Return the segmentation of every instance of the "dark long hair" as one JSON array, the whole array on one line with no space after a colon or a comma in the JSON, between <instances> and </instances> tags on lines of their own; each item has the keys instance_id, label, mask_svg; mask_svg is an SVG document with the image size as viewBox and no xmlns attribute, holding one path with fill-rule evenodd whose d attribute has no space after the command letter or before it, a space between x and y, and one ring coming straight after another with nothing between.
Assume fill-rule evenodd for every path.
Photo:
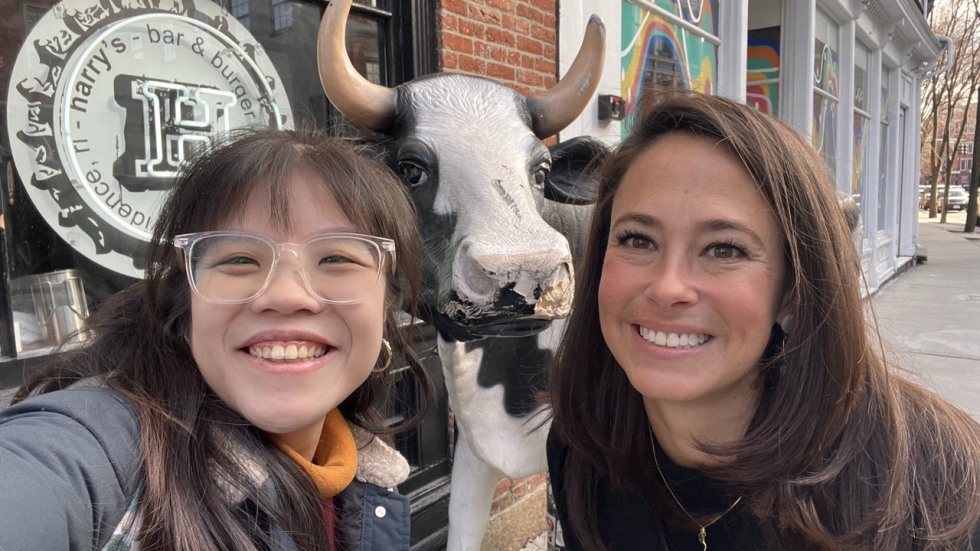
<instances>
[{"instance_id":1,"label":"dark long hair","mask_svg":"<svg viewBox=\"0 0 980 551\"><path fill-rule=\"evenodd\" d=\"M726 446L701 444L703 451L736 459L707 473L730 484L746 501L771 541L760 542L759 548L868 549L883 551L914 549L967 549L971 530L980 518L980 428L968 416L931 393L890 373L873 320L866 320L860 289L860 263L824 163L809 143L791 127L739 103L719 97L677 92L663 101L645 101L636 112L630 134L600 167L598 195L583 262L577 267L575 302L550 376L554 429L570 449L564 466L570 529L588 549L604 549L597 520L597 486L601 473L607 473L614 487L640 486L659 502L670 502L661 482L644 467L653 461L642 397L632 386L604 343L598 321L598 289L610 227L611 205L627 168L661 136L678 132L717 139L751 174L781 229L793 315L792 330L787 336L775 326L771 344L758 367L764 393L742 440Z\"/></svg>"},{"instance_id":2,"label":"dark long hair","mask_svg":"<svg viewBox=\"0 0 980 551\"><path fill-rule=\"evenodd\" d=\"M309 172L325 184L357 231L393 239L396 244L396 275L387 277L385 335L395 349L395 365L407 365L410 373L419 379L422 403L427 406L432 388L424 369L412 353L399 310L414 316L420 281L420 255L417 217L401 183L382 163L350 143L312 131L249 130L233 134L199 157L181 174L159 215L147 257L145 278L106 301L91 318L86 346L54 356L50 365L20 388L15 400L65 387L83 378L97 377L133 401L140 419L143 484L140 507L144 517L139 542L143 549L213 550L218 549L251 550L268 537L256 525L256 519L233 506L218 485L230 485L255 503L292 537L299 549L328 549L322 512L312 479L268 438L217 398L204 383L185 338L190 324L190 292L179 252L170 243L176 234L214 229L237 214L253 195L266 192L274 225L289 226L288 181L298 171ZM387 433L377 409L395 381L389 372L374 373L338 407L346 419L382 436ZM257 466L267 472L277 491L273 497L259 491L250 470ZM423 407L406 426L418 421L424 413Z\"/></svg>"}]
</instances>

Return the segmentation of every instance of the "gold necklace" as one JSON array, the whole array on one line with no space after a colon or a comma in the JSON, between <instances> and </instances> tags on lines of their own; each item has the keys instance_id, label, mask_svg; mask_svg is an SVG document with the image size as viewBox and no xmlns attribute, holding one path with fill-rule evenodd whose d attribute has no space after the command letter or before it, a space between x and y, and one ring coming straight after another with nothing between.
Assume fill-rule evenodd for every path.
<instances>
[{"instance_id":1,"label":"gold necklace","mask_svg":"<svg viewBox=\"0 0 980 551\"><path fill-rule=\"evenodd\" d=\"M741 501L743 496L740 496L724 511L718 515L708 523L703 525L692 516L681 503L671 488L659 465L657 457L656 440L651 427L651 444L656 468L659 475L670 495L678 506L691 521L699 527L698 540L702 547L702 551L707 551L706 534L706 529L717 522L735 508Z\"/></svg>"}]
</instances>

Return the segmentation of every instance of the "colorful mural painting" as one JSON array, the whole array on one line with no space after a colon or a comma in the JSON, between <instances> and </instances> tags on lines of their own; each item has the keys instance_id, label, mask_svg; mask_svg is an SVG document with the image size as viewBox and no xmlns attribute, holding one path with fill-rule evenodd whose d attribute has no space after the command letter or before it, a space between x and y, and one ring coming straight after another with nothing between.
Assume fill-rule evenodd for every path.
<instances>
[{"instance_id":1,"label":"colorful mural painting","mask_svg":"<svg viewBox=\"0 0 980 551\"><path fill-rule=\"evenodd\" d=\"M821 154L833 173L836 169L836 153L838 128L839 78L839 53L830 46L817 38L815 46L813 120L813 131L812 140L814 145Z\"/></svg>"},{"instance_id":2,"label":"colorful mural painting","mask_svg":"<svg viewBox=\"0 0 980 551\"><path fill-rule=\"evenodd\" d=\"M753 106L758 110L778 118L780 70L780 26L748 30L746 103Z\"/></svg>"},{"instance_id":3,"label":"colorful mural painting","mask_svg":"<svg viewBox=\"0 0 980 551\"><path fill-rule=\"evenodd\" d=\"M858 113L854 113L854 129L852 177L852 194L857 199L863 193L864 185L865 165L870 129L870 118Z\"/></svg>"},{"instance_id":4,"label":"colorful mural painting","mask_svg":"<svg viewBox=\"0 0 980 551\"><path fill-rule=\"evenodd\" d=\"M863 193L869 187L866 186L867 158L869 146L871 124L870 103L871 98L870 89L870 74L868 70L870 63L870 50L859 42L855 42L854 51L854 121L852 177L852 194L864 201Z\"/></svg>"},{"instance_id":5,"label":"colorful mural painting","mask_svg":"<svg viewBox=\"0 0 980 551\"><path fill-rule=\"evenodd\" d=\"M626 1L622 1L622 31L621 42L622 96L626 99L627 113L644 89L653 86L679 86L706 93L713 93L717 76L717 24L718 0L647 0L639 3L649 4L650 8L643 8ZM697 32L671 20L671 16L685 22L701 32ZM623 125L624 133L628 130L628 125Z\"/></svg>"}]
</instances>

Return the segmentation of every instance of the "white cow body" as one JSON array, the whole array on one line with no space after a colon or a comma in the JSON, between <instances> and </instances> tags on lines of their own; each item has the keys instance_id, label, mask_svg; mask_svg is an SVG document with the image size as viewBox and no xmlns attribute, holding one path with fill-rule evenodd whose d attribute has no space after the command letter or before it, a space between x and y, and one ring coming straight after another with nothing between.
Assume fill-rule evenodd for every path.
<instances>
[{"instance_id":1,"label":"white cow body","mask_svg":"<svg viewBox=\"0 0 980 551\"><path fill-rule=\"evenodd\" d=\"M588 160L600 150L581 141L548 148L542 141L570 123L592 99L604 58L604 27L594 16L579 53L565 77L548 92L527 97L488 79L456 74L429 75L391 89L373 84L355 72L345 51L345 28L351 0L335 0L326 7L318 38L318 62L323 89L335 106L355 123L378 132L389 164L406 184L419 215L423 249L422 317L435 326L449 399L458 427L451 484L448 550L478 550L485 531L497 478L501 473L513 478L530 476L546 469L545 442L548 428L534 397L546 384L545 371L571 305L574 284L571 240L576 249L592 193L580 192L579 176Z\"/></svg>"}]
</instances>

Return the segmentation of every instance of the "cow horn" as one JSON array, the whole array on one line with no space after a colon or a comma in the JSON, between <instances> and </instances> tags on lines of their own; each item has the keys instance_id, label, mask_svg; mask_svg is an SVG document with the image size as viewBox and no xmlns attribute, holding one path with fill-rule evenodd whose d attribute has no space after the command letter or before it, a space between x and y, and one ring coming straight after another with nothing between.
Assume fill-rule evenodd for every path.
<instances>
[{"instance_id":1,"label":"cow horn","mask_svg":"<svg viewBox=\"0 0 980 551\"><path fill-rule=\"evenodd\" d=\"M346 52L346 25L352 0L333 0L327 5L319 27L317 42L317 58L320 80L325 93L337 109L353 122L377 131L387 128L394 117L397 93L391 89L371 82L359 74L353 66Z\"/></svg>"},{"instance_id":2,"label":"cow horn","mask_svg":"<svg viewBox=\"0 0 980 551\"><path fill-rule=\"evenodd\" d=\"M604 62L605 48L605 26L598 16L592 15L588 24L583 42L575 59L564 77L551 89L541 94L528 97L528 105L532 119L532 128L536 136L543 139L556 133L567 126L584 110L598 86Z\"/></svg>"}]
</instances>

